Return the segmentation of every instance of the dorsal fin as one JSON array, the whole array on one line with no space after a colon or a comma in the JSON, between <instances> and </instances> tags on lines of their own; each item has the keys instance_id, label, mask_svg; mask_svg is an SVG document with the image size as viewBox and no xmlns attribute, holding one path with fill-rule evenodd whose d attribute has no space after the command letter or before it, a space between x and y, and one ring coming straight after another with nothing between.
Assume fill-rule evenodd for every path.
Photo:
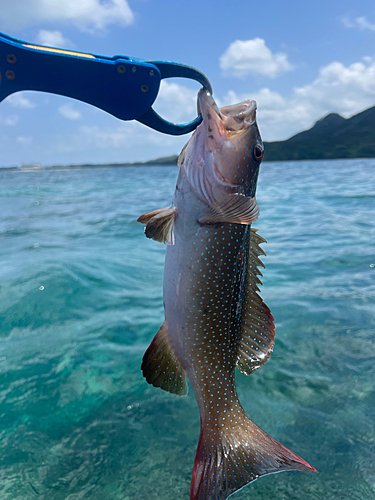
<instances>
[{"instance_id":1,"label":"dorsal fin","mask_svg":"<svg viewBox=\"0 0 375 500\"><path fill-rule=\"evenodd\" d=\"M238 194L230 194L224 196L219 200L209 205L206 211L199 217L198 222L202 224L224 223L224 222L250 225L259 217L259 208L255 197L248 197Z\"/></svg>"},{"instance_id":2,"label":"dorsal fin","mask_svg":"<svg viewBox=\"0 0 375 500\"><path fill-rule=\"evenodd\" d=\"M240 343L237 361L237 368L244 374L249 375L257 369L263 366L269 358L273 350L275 333L273 317L270 310L258 294L259 291L258 284L262 284L258 277L262 275L258 268L260 266L265 267L258 257L258 255L266 255L259 245L265 241L261 236L257 235L257 230L251 228L248 270L248 276L247 295L244 310L244 317L242 329L242 337Z\"/></svg>"},{"instance_id":3,"label":"dorsal fin","mask_svg":"<svg viewBox=\"0 0 375 500\"><path fill-rule=\"evenodd\" d=\"M168 244L174 244L173 226L177 213L177 209L174 207L168 207L163 209L159 209L145 214L138 218L138 222L146 223L145 233L147 237L155 240L156 241Z\"/></svg>"},{"instance_id":4,"label":"dorsal fin","mask_svg":"<svg viewBox=\"0 0 375 500\"><path fill-rule=\"evenodd\" d=\"M168 337L168 328L166 322L164 322L145 353L143 359L141 367L142 372L148 383L161 388L166 391L177 394L184 397L188 392L188 388L186 374L175 354Z\"/></svg>"}]
</instances>

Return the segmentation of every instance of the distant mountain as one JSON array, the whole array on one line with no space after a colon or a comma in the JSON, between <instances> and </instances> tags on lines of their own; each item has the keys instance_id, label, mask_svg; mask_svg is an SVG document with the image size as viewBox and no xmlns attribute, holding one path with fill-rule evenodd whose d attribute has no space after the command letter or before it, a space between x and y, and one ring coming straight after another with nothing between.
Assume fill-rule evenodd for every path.
<instances>
[{"instance_id":1,"label":"distant mountain","mask_svg":"<svg viewBox=\"0 0 375 500\"><path fill-rule=\"evenodd\" d=\"M265 143L264 161L281 161L327 159L352 158L366 158L375 157L375 106L347 119L333 112L316 122L312 128L296 135L284 141Z\"/></svg>"}]
</instances>

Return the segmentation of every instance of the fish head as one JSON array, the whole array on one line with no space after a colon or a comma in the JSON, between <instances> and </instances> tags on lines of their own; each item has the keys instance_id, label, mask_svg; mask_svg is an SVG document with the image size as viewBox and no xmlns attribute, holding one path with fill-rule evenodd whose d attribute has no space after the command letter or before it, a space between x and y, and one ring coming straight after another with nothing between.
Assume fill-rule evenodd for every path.
<instances>
[{"instance_id":1,"label":"fish head","mask_svg":"<svg viewBox=\"0 0 375 500\"><path fill-rule=\"evenodd\" d=\"M203 122L198 133L202 135L201 141L204 145L206 158L211 155L211 160L206 163L215 171L210 173L211 179L213 172L223 185L232 191L250 196L255 196L256 185L260 164L263 157L264 148L256 120L256 102L252 100L247 100L234 105L218 108L211 94L202 88L198 95L198 109L202 114Z\"/></svg>"}]
</instances>

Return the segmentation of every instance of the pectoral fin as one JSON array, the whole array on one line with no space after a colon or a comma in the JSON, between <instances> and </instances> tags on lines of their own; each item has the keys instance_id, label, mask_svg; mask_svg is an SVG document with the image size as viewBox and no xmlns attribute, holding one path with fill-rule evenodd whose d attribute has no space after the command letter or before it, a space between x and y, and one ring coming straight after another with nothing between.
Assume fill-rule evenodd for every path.
<instances>
[{"instance_id":1,"label":"pectoral fin","mask_svg":"<svg viewBox=\"0 0 375 500\"><path fill-rule=\"evenodd\" d=\"M154 338L144 355L141 367L142 372L148 383L161 388L166 391L183 396L187 395L188 389L186 374L174 352L173 348L170 343L168 336L168 328L165 321Z\"/></svg>"},{"instance_id":2,"label":"pectoral fin","mask_svg":"<svg viewBox=\"0 0 375 500\"><path fill-rule=\"evenodd\" d=\"M171 207L165 207L167 208L158 209L147 213L140 216L137 220L137 222L139 222L143 224L147 224L151 218L169 209Z\"/></svg>"},{"instance_id":3,"label":"pectoral fin","mask_svg":"<svg viewBox=\"0 0 375 500\"><path fill-rule=\"evenodd\" d=\"M257 267L261 266L265 267L258 257L260 255L265 255L264 251L260 248L260 244L266 241L261 236L257 235L256 230L252 229L251 231L248 270L248 284L246 301L244 311L244 318L237 362L237 368L244 374L249 375L257 369L263 366L269 358L272 352L274 344L275 331L273 317L270 310L258 294L259 290L258 286L261 282L258 277L261 273Z\"/></svg>"},{"instance_id":4,"label":"pectoral fin","mask_svg":"<svg viewBox=\"0 0 375 500\"><path fill-rule=\"evenodd\" d=\"M147 237L155 240L156 241L168 244L174 244L173 226L177 213L177 209L174 207L168 207L163 209L159 209L145 214L138 218L138 222L144 223L146 224L145 233Z\"/></svg>"},{"instance_id":5,"label":"pectoral fin","mask_svg":"<svg viewBox=\"0 0 375 500\"><path fill-rule=\"evenodd\" d=\"M199 217L198 222L202 224L224 223L224 222L250 225L259 217L259 208L255 197L248 197L238 194L231 194L222 197L219 201L212 203L203 214Z\"/></svg>"}]
</instances>

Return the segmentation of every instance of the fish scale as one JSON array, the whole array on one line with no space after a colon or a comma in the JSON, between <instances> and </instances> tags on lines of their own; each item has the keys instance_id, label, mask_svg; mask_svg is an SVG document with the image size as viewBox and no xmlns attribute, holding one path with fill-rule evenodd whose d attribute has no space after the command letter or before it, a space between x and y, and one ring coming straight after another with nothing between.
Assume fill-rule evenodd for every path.
<instances>
[{"instance_id":1,"label":"fish scale","mask_svg":"<svg viewBox=\"0 0 375 500\"><path fill-rule=\"evenodd\" d=\"M193 471L190 500L222 500L260 476L285 470L316 471L309 464L279 443L248 418L238 399L235 383L235 368L248 375L263 366L268 360L274 346L274 326L272 314L259 295L261 256L264 252L259 247L264 241L251 227L259 212L255 197L256 185L263 148L255 118L255 102L249 101L219 111L211 96L201 92L198 97L203 121L181 153L179 160L179 175L171 206L141 216L138 220L146 224L146 236L169 244L167 248L164 275L164 299L165 321L143 357L142 370L147 381L155 386L180 395L187 394L187 379L189 380L198 403L201 419L201 429Z\"/></svg>"},{"instance_id":2,"label":"fish scale","mask_svg":"<svg viewBox=\"0 0 375 500\"><path fill-rule=\"evenodd\" d=\"M177 307L184 307L180 318L184 322L187 334L184 338L184 352L188 353L188 359L183 363L193 387L196 383L199 388L195 393L199 403L201 398L203 407L209 407L206 400L204 389L199 387L204 379L204 387L214 387L216 383L220 383L223 376L228 377L233 372L236 362L240 337L240 329L243 306L239 312L237 305L241 303L240 297L245 291L246 282L243 278L245 268L241 268L237 263L238 255L244 245L243 237L245 233L240 225L239 235L231 224L226 226L213 229L199 228L196 237L192 249L189 253L195 262L192 267L187 262L184 267L180 261L176 264L186 276L190 269L191 277L190 286L181 297ZM175 247L171 247L168 251L172 260ZM172 334L171 338L177 352L179 344L175 345ZM194 249L199 258L195 259L193 253ZM182 245L186 247L186 241L181 241ZM166 316L169 314L166 307Z\"/></svg>"}]
</instances>

